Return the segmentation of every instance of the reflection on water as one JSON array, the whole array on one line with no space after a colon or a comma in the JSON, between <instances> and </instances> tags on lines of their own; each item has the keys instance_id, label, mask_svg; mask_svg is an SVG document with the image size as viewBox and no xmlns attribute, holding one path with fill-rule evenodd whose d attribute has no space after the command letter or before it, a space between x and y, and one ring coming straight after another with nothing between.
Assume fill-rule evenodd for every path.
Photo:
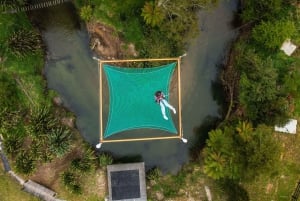
<instances>
[{"instance_id":1,"label":"reflection on water","mask_svg":"<svg viewBox=\"0 0 300 201\"><path fill-rule=\"evenodd\" d=\"M195 140L195 132L207 116L218 116L219 107L213 98L212 93L212 82L216 79L217 65L221 62L228 44L234 37L230 23L233 17L232 11L235 10L235 0L223 2L217 9L210 12L202 12L199 14L200 20L200 27L202 31L198 39L195 40L188 50L188 56L183 58L182 69L182 104L183 112L182 121L185 138L189 139L190 143L185 144L178 140L169 140L145 142L109 143L103 144L101 150L113 153L115 157L133 156L144 161L147 168L158 166L165 172L176 172L189 158L189 149ZM93 145L97 144L99 140L99 86L97 62L92 59L92 54L88 45L88 34L83 25L79 23L74 7L71 3L66 3L56 6L31 12L34 20L41 28L48 52L48 59L45 70L49 88L57 91L61 96L65 106L75 113L77 117L76 125L86 140ZM153 130L154 133L160 134L160 131ZM107 92L103 91L104 95L107 96Z\"/></svg>"}]
</instances>

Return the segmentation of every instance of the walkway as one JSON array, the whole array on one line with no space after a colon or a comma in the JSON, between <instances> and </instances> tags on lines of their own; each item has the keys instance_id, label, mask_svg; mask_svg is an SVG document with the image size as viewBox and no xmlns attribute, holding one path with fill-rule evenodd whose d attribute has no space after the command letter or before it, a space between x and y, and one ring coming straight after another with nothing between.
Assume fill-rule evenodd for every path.
<instances>
[{"instance_id":1,"label":"walkway","mask_svg":"<svg viewBox=\"0 0 300 201\"><path fill-rule=\"evenodd\" d=\"M37 4L30 5L22 7L20 7L8 10L5 10L3 13L9 14L10 13L27 12L28 11L44 8L57 5L60 4L61 4L72 0L49 0L49 1L37 3Z\"/></svg>"}]
</instances>

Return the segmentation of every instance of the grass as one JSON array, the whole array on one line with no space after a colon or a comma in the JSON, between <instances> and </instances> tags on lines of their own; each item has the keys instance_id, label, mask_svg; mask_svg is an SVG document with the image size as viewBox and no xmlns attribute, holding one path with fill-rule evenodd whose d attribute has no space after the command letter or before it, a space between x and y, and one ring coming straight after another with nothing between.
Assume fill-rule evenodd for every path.
<instances>
[{"instance_id":1,"label":"grass","mask_svg":"<svg viewBox=\"0 0 300 201\"><path fill-rule=\"evenodd\" d=\"M50 98L44 95L44 89L46 84L42 76L42 69L44 65L44 56L42 50L35 52L26 54L26 56L17 56L11 53L7 41L10 36L18 29L32 30L34 29L30 23L27 17L24 13L20 13L11 15L5 14L0 14L1 21L0 26L0 44L1 42L0 56L4 61L0 63L0 73L4 71L8 73L12 79L16 80L18 87L22 92L21 95L21 99L29 109L31 107L36 107L50 103Z\"/></svg>"},{"instance_id":2,"label":"grass","mask_svg":"<svg viewBox=\"0 0 300 201\"><path fill-rule=\"evenodd\" d=\"M277 138L282 144L281 162L277 174L270 177L263 176L258 178L254 181L249 183L244 183L243 185L248 192L251 200L264 201L268 201L272 200L277 201L283 201L290 200L291 196L295 189L297 183L300 179L300 136L299 125L297 135L278 133L275 134Z\"/></svg>"},{"instance_id":3,"label":"grass","mask_svg":"<svg viewBox=\"0 0 300 201\"><path fill-rule=\"evenodd\" d=\"M0 168L0 190L0 200L3 201L11 201L15 200L26 201L38 201L41 200L21 190L21 186L15 181L6 173L4 172L2 168Z\"/></svg>"},{"instance_id":4,"label":"grass","mask_svg":"<svg viewBox=\"0 0 300 201\"><path fill-rule=\"evenodd\" d=\"M213 196L213 201L225 201L226 196L219 186L216 182L209 178L204 174L200 164L198 163L192 162L183 167L183 169L176 175L172 175L170 174L153 179L147 181L147 195L149 200L156 200L159 193L163 194L165 199L174 201L191 200L206 200L206 195L204 187L208 186Z\"/></svg>"},{"instance_id":5,"label":"grass","mask_svg":"<svg viewBox=\"0 0 300 201\"><path fill-rule=\"evenodd\" d=\"M92 172L91 172L80 177L81 182L80 182L82 189L82 194L76 194L69 192L66 188L62 183L58 183L55 187L55 189L59 196L60 197L65 200L76 201L100 201L104 200L105 195L104 193L106 189L106 176L103 170L97 170Z\"/></svg>"}]
</instances>

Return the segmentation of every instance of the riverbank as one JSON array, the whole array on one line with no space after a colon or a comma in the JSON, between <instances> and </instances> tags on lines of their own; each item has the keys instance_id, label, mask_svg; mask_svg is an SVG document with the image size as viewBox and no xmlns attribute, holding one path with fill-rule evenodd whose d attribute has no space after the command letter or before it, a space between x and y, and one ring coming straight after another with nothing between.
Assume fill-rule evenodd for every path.
<instances>
[{"instance_id":1,"label":"riverbank","mask_svg":"<svg viewBox=\"0 0 300 201\"><path fill-rule=\"evenodd\" d=\"M93 51L97 54L99 58L104 59L120 59L136 57L138 56L138 54L135 49L135 46L131 43L127 45L125 43L118 35L117 31L110 27L100 22L96 22L92 21L94 22L87 22L86 26L90 36L90 46Z\"/></svg>"}]
</instances>

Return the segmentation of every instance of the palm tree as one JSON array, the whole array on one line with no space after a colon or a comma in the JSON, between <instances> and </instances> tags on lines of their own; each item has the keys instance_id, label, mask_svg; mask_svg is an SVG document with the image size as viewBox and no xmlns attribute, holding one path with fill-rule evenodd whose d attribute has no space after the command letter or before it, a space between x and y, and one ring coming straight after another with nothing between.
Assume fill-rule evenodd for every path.
<instances>
[{"instance_id":1,"label":"palm tree","mask_svg":"<svg viewBox=\"0 0 300 201\"><path fill-rule=\"evenodd\" d=\"M162 8L157 4L157 1L149 1L148 3L147 1L142 9L142 15L146 23L147 24L153 27L158 25L164 20L165 16L165 15Z\"/></svg>"},{"instance_id":2,"label":"palm tree","mask_svg":"<svg viewBox=\"0 0 300 201\"><path fill-rule=\"evenodd\" d=\"M215 179L219 179L225 177L226 159L226 157L220 152L210 152L205 160L204 172L209 176Z\"/></svg>"},{"instance_id":3,"label":"palm tree","mask_svg":"<svg viewBox=\"0 0 300 201\"><path fill-rule=\"evenodd\" d=\"M237 126L236 129L236 130L241 138L246 142L248 142L252 139L251 135L253 131L253 128L251 123L246 121L242 121L242 122L240 121Z\"/></svg>"}]
</instances>

